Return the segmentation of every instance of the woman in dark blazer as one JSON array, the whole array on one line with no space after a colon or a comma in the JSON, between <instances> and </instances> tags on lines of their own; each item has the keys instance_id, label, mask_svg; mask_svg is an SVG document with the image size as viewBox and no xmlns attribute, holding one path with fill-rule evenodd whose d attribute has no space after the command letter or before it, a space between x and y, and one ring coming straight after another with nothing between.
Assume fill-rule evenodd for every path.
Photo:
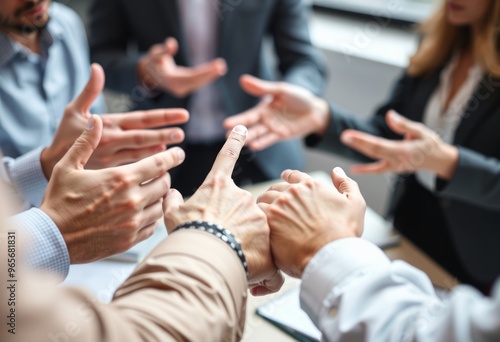
<instances>
[{"instance_id":1,"label":"woman in dark blazer","mask_svg":"<svg viewBox=\"0 0 500 342\"><path fill-rule=\"evenodd\" d=\"M250 93L257 96L273 95L266 110L248 112L226 120L227 128L237 124L244 124L250 127L248 143L253 149L260 149L282 139L311 134L305 139L310 146L342 154L367 163L353 167L353 172L366 173L395 172L399 175L395 183L390 209L395 227L415 243L462 282L473 284L485 292L500 273L500 59L499 47L500 1L490 0L445 1L433 17L422 26L422 42L405 73L397 83L389 100L368 120L360 119L298 87L266 82L245 75L241 85Z\"/></svg>"}]
</instances>

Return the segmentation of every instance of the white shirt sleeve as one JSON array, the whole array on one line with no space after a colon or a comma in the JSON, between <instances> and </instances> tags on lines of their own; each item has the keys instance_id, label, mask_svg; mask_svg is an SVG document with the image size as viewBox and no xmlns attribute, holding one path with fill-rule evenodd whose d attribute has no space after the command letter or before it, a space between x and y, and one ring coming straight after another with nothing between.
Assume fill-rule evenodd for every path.
<instances>
[{"instance_id":1,"label":"white shirt sleeve","mask_svg":"<svg viewBox=\"0 0 500 342\"><path fill-rule=\"evenodd\" d=\"M458 286L445 301L439 300L428 277L421 271L401 261L391 262L378 247L362 239L351 238L336 241L322 248L306 267L301 288L301 305L321 331L325 341L500 341L500 281L497 285L492 298L485 297L476 290L467 286Z\"/></svg>"},{"instance_id":2,"label":"white shirt sleeve","mask_svg":"<svg viewBox=\"0 0 500 342\"><path fill-rule=\"evenodd\" d=\"M44 193L48 183L43 173L40 158L43 148L39 148L15 159L8 157L2 157L2 161L0 165L0 175L5 182L11 185L18 195L22 197L23 200L29 203L28 207L32 206L39 207L42 201Z\"/></svg>"}]
</instances>

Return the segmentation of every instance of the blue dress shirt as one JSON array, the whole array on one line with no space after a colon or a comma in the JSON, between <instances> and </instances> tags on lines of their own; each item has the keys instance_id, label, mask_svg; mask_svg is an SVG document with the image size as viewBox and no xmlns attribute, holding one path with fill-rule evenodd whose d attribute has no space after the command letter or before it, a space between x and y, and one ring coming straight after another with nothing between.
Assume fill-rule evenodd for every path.
<instances>
[{"instance_id":1,"label":"blue dress shirt","mask_svg":"<svg viewBox=\"0 0 500 342\"><path fill-rule=\"evenodd\" d=\"M34 268L51 272L65 278L69 270L70 258L63 236L53 221L41 210L33 208L11 218L10 223L14 226L29 239L28 252L25 256L27 264ZM26 209L33 205L40 206L47 184L41 168L40 159L42 148L39 148L18 158L2 157L0 165L0 176L2 180L10 185L16 193L9 193L9 198L16 195L21 196L26 202Z\"/></svg>"},{"instance_id":2,"label":"blue dress shirt","mask_svg":"<svg viewBox=\"0 0 500 342\"><path fill-rule=\"evenodd\" d=\"M41 54L35 54L21 45L11 40L5 35L0 32L0 146L5 156L17 157L42 146L46 146L50 144L66 107L81 91L86 84L90 75L90 65L87 39L82 22L75 12L61 4L53 3L49 9L51 18L47 28L40 32ZM103 98L99 97L91 111L96 114L102 114L105 110Z\"/></svg>"},{"instance_id":3,"label":"blue dress shirt","mask_svg":"<svg viewBox=\"0 0 500 342\"><path fill-rule=\"evenodd\" d=\"M28 248L24 259L31 268L52 273L65 279L68 273L70 265L70 259L66 244L58 228L52 220L42 211L36 208L32 208L13 217L8 221L21 232L23 237L29 239L27 244Z\"/></svg>"}]
</instances>

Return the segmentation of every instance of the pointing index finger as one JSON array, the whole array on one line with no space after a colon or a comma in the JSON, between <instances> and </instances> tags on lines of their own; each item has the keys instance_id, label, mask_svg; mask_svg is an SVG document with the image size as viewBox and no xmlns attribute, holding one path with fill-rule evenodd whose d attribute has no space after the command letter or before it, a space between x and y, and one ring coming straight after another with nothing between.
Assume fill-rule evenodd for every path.
<instances>
[{"instance_id":1,"label":"pointing index finger","mask_svg":"<svg viewBox=\"0 0 500 342\"><path fill-rule=\"evenodd\" d=\"M224 176L231 177L233 170L238 159L242 148L244 146L247 133L247 127L240 125L234 127L232 131L226 141L226 142L219 153L209 174L210 175L218 174Z\"/></svg>"}]
</instances>

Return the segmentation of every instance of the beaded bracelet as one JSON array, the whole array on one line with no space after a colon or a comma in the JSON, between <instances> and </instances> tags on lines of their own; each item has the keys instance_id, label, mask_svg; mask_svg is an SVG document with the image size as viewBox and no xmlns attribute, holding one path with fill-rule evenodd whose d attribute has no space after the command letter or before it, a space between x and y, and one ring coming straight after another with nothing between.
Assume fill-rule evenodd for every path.
<instances>
[{"instance_id":1,"label":"beaded bracelet","mask_svg":"<svg viewBox=\"0 0 500 342\"><path fill-rule=\"evenodd\" d=\"M209 222L199 221L191 221L178 226L171 232L173 233L177 231L189 229L195 229L208 232L218 237L233 249L239 258L248 277L248 265L242 249L240 245L230 231L224 228Z\"/></svg>"}]
</instances>

